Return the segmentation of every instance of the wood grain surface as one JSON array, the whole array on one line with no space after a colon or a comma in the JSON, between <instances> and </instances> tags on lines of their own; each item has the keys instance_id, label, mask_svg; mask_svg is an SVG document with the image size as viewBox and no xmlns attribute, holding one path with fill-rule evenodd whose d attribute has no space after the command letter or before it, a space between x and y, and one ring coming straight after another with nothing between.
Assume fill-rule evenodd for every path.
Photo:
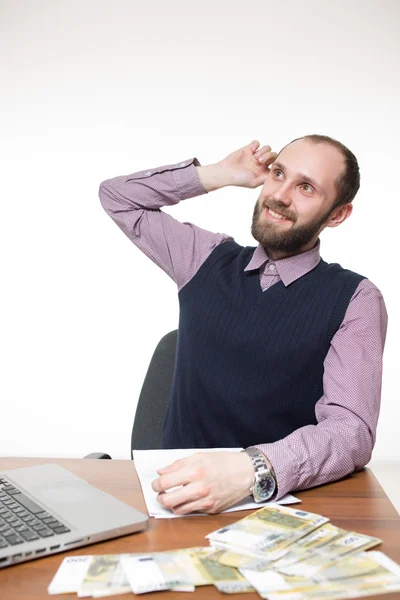
<instances>
[{"instance_id":1,"label":"wood grain surface","mask_svg":"<svg viewBox=\"0 0 400 600\"><path fill-rule=\"evenodd\" d=\"M40 600L52 598L66 599L77 598L76 594L69 594L49 596L46 589L65 556L95 554L150 552L196 546L209 546L204 536L214 530L248 515L250 510L216 515L168 519L150 519L146 531L20 564L0 569L0 600ZM383 540L382 544L376 548L400 564L400 517L370 470L365 469L342 480L295 494L302 502L302 508L328 517L333 524L348 530L375 536ZM0 458L0 471L32 465L47 463L57 463L88 482L143 512L147 512L133 461L125 460L63 459L40 458ZM188 596L194 600L223 597L213 586L198 587L193 594L173 592L162 592L147 594L149 600L155 596L169 600L182 600ZM369 597L389 600L400 599L399 592L386 595ZM235 595L250 600L260 597L256 593ZM122 600L132 598L134 594L116 596Z\"/></svg>"}]
</instances>

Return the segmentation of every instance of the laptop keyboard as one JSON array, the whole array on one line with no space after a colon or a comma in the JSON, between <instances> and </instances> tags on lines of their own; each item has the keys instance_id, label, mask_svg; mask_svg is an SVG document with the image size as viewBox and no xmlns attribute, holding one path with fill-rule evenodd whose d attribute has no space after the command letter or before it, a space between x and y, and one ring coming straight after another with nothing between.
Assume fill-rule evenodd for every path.
<instances>
[{"instance_id":1,"label":"laptop keyboard","mask_svg":"<svg viewBox=\"0 0 400 600\"><path fill-rule=\"evenodd\" d=\"M4 478L0 478L0 549L43 538L48 538L55 535L69 532L70 530L62 523L29 498L22 492Z\"/></svg>"}]
</instances>

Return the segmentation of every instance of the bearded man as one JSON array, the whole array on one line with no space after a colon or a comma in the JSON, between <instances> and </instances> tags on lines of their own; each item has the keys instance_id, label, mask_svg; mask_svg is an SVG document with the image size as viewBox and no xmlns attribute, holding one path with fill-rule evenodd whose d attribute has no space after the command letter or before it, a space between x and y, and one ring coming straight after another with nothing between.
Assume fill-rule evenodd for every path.
<instances>
[{"instance_id":1,"label":"bearded man","mask_svg":"<svg viewBox=\"0 0 400 600\"><path fill-rule=\"evenodd\" d=\"M255 140L213 165L201 166L197 158L108 180L99 186L102 206L134 244L177 282L180 312L175 374L163 432L163 448L245 448L239 452L198 453L159 470L159 477L152 483L161 504L178 515L198 511L216 513L253 494L255 501L277 500L290 491L305 489L341 478L368 464L375 441L380 402L383 352L388 317L380 290L366 277L320 259L320 234L325 227L337 227L352 214L352 202L360 186L359 166L353 152L329 136L311 135L290 142L277 154ZM226 234L208 232L190 223L180 223L160 208L228 186L262 188L255 206L251 230L258 246L243 247Z\"/></svg>"}]
</instances>

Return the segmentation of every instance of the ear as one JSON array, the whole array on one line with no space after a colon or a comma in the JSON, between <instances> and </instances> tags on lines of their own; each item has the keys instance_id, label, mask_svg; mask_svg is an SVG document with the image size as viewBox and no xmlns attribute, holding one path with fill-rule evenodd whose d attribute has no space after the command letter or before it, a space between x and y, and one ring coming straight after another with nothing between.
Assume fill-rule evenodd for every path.
<instances>
[{"instance_id":1,"label":"ear","mask_svg":"<svg viewBox=\"0 0 400 600\"><path fill-rule=\"evenodd\" d=\"M349 204L342 205L333 210L326 223L326 227L336 227L342 223L351 215L353 208L352 203L347 203Z\"/></svg>"}]
</instances>

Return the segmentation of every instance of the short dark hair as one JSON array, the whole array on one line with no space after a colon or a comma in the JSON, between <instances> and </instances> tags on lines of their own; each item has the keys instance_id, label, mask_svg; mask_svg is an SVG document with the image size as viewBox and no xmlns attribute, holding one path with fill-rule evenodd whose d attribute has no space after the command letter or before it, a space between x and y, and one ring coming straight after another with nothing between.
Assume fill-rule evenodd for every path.
<instances>
[{"instance_id":1,"label":"short dark hair","mask_svg":"<svg viewBox=\"0 0 400 600\"><path fill-rule=\"evenodd\" d=\"M358 162L355 156L344 144L333 138L325 135L311 134L292 140L292 142L303 139L315 144L324 143L328 144L338 149L344 158L345 162L345 167L343 172L336 180L337 197L331 210L339 206L352 202L358 191L360 186L360 174Z\"/></svg>"}]
</instances>

